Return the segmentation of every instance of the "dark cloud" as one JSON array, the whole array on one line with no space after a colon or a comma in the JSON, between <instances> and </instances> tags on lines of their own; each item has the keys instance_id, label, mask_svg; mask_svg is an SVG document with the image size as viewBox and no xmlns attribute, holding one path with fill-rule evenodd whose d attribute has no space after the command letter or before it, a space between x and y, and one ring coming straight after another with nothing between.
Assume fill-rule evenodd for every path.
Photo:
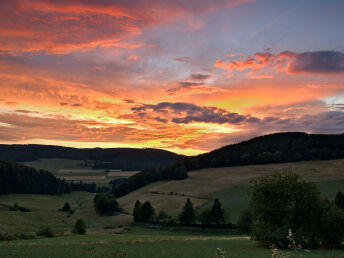
<instances>
[{"instance_id":1,"label":"dark cloud","mask_svg":"<svg viewBox=\"0 0 344 258\"><path fill-rule=\"evenodd\" d=\"M146 104L138 107L131 108L135 113L139 114L145 111L153 111L158 113L162 113L166 115L166 119L168 118L174 123L181 124L185 124L195 122L215 123L220 124L239 124L245 121L252 123L259 122L259 119L251 116L241 115L237 113L228 112L228 111L214 107L204 107L198 106L194 104L178 102L176 103L163 102L155 105Z\"/></svg>"},{"instance_id":2,"label":"dark cloud","mask_svg":"<svg viewBox=\"0 0 344 258\"><path fill-rule=\"evenodd\" d=\"M176 57L178 58L173 58L173 60L180 62L186 63L190 63L191 62L191 58L189 57Z\"/></svg>"},{"instance_id":3,"label":"dark cloud","mask_svg":"<svg viewBox=\"0 0 344 258\"><path fill-rule=\"evenodd\" d=\"M196 74L191 74L190 77L191 80L201 81L206 80L212 77L210 76L212 75L207 74L203 74L195 73Z\"/></svg>"},{"instance_id":4,"label":"dark cloud","mask_svg":"<svg viewBox=\"0 0 344 258\"><path fill-rule=\"evenodd\" d=\"M344 53L337 51L315 51L313 52L294 53L295 57L289 68L289 72L300 73L344 73Z\"/></svg>"}]
</instances>

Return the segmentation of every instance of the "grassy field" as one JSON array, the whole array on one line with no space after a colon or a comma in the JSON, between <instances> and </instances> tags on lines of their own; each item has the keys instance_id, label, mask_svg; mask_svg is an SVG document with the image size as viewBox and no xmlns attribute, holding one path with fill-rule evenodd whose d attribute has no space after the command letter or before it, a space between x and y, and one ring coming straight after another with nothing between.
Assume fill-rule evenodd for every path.
<instances>
[{"instance_id":1,"label":"grassy field","mask_svg":"<svg viewBox=\"0 0 344 258\"><path fill-rule=\"evenodd\" d=\"M272 251L257 247L256 242L234 232L226 230L186 229L170 229L144 226L132 225L132 217L123 215L111 216L99 216L95 211L93 205L94 194L82 192L76 192L60 196L13 194L0 196L0 232L5 232L11 234L32 234L45 227L50 227L61 236L53 238L44 238L28 240L18 240L7 242L0 242L0 257L148 257L220 257L217 247L226 252L225 257L271 257ZM344 191L344 160L334 160L330 161L320 161L237 167L205 169L190 172L188 179L180 181L172 181L156 182L119 199L120 205L130 213L136 200L150 200L156 211L165 210L168 214L177 215L180 211L187 198L191 198L195 205L201 211L210 206L214 198L220 198L231 221L235 222L241 211L247 207L250 180L255 177L283 170L291 170L302 175L305 179L316 182L325 197L333 199L338 190ZM333 251L317 250L306 252L305 250L291 253L290 257L344 257L344 250ZM79 218L85 219L87 226L87 235L81 236L72 235L71 231L75 222ZM71 216L66 213L57 211L68 201L75 212ZM10 211L9 207L16 202L22 207L29 208L31 212ZM65 169L54 164L56 170ZM71 169L81 169L75 167Z\"/></svg>"},{"instance_id":2,"label":"grassy field","mask_svg":"<svg viewBox=\"0 0 344 258\"><path fill-rule=\"evenodd\" d=\"M190 198L196 207L199 207L199 211L211 205L213 199L219 198L223 204L232 222L236 222L242 210L246 208L248 203L249 189L250 180L255 177L281 171L292 171L298 173L306 180L316 182L325 197L333 200L338 191L344 191L344 159L336 160L300 162L277 164L232 167L216 168L212 168L189 172L189 178L181 181L163 181L150 184L119 199L120 204L128 211L131 211L136 200L144 201L149 199L157 211L163 210L172 215L177 215L180 211L187 198Z\"/></svg>"},{"instance_id":3,"label":"grassy field","mask_svg":"<svg viewBox=\"0 0 344 258\"><path fill-rule=\"evenodd\" d=\"M197 232L185 230L172 230L134 226L129 229L120 233L114 234L90 234L82 236L66 236L62 237L30 240L21 240L4 243L0 243L0 256L3 257L138 257L142 258L179 257L191 258L232 257L245 258L252 257L271 257L272 251L268 249L258 248L255 242L243 236L239 236L227 231L219 232L206 231ZM344 257L344 250L334 251L321 250L307 251L302 250L297 252L291 252L289 257ZM218 248L225 252L225 256L217 256L219 253Z\"/></svg>"},{"instance_id":4,"label":"grassy field","mask_svg":"<svg viewBox=\"0 0 344 258\"><path fill-rule=\"evenodd\" d=\"M75 192L60 196L19 194L3 195L0 196L0 232L5 232L11 234L19 234L21 233L32 234L45 227L50 227L57 233L71 234L71 231L76 220L80 218L84 219L88 227L89 233L107 233L112 231L112 229L107 230L103 227L110 227L115 228L121 225L127 226L131 224L131 217L125 216L109 216L103 217L98 215L95 211L93 204L94 194L83 192ZM12 205L16 202L21 206L31 210L31 212L9 211L8 206ZM65 202L69 202L70 206L74 210L74 214L70 216L66 213L57 210L62 208Z\"/></svg>"}]
</instances>

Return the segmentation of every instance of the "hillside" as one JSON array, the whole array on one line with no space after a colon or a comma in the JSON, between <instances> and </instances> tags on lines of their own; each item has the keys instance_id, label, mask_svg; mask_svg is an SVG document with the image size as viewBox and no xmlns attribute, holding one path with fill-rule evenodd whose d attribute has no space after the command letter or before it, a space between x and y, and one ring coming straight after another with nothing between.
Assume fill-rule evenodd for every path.
<instances>
[{"instance_id":1,"label":"hillside","mask_svg":"<svg viewBox=\"0 0 344 258\"><path fill-rule=\"evenodd\" d=\"M191 171L204 168L217 167L239 166L263 164L316 160L324 160L344 158L344 135L322 135L293 132L287 133L277 133L254 138L243 142L226 146L207 153L192 157L187 157L168 166L150 171L144 171L129 178L128 181L114 187L113 192L118 198L130 192L150 183L161 180L178 179L185 179L187 176L186 171Z\"/></svg>"},{"instance_id":2,"label":"hillside","mask_svg":"<svg viewBox=\"0 0 344 258\"><path fill-rule=\"evenodd\" d=\"M108 148L104 149L100 148L88 148L82 149L56 146L28 144L30 145L0 145L0 160L10 160L18 162L22 162L35 161L41 159L50 159L55 158L75 160L91 160L94 168L132 170L142 170L165 165L185 157L168 151L156 149L113 148Z\"/></svg>"},{"instance_id":3,"label":"hillside","mask_svg":"<svg viewBox=\"0 0 344 258\"><path fill-rule=\"evenodd\" d=\"M243 166L202 169L188 172L188 178L184 180L159 181L148 185L119 198L120 203L128 212L132 212L132 209L136 200L144 201L147 200L151 201L157 212L163 210L172 215L177 215L180 211L187 198L190 198L196 207L200 207L199 211L210 205L213 199L219 198L222 203L232 222L236 222L242 210L246 208L248 204L248 200L250 181L252 178L277 172L290 170L299 174L307 180L316 182L325 197L333 200L338 191L344 191L344 159L335 159L337 160L317 161L310 161L289 163Z\"/></svg>"}]
</instances>

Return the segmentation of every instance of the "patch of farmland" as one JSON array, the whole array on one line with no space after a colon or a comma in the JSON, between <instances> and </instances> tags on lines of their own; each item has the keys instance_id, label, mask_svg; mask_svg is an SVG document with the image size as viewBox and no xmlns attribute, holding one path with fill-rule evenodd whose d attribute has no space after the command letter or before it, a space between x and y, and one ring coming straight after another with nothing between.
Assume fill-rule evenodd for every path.
<instances>
[{"instance_id":1,"label":"patch of farmland","mask_svg":"<svg viewBox=\"0 0 344 258\"><path fill-rule=\"evenodd\" d=\"M108 177L129 177L136 174L140 172L141 171L117 171L115 172L111 170L112 171L108 173Z\"/></svg>"},{"instance_id":2,"label":"patch of farmland","mask_svg":"<svg viewBox=\"0 0 344 258\"><path fill-rule=\"evenodd\" d=\"M86 169L61 169L56 173L61 174L76 173L81 174L86 173L84 174L91 173L100 172L104 172L104 170L100 170Z\"/></svg>"},{"instance_id":3,"label":"patch of farmland","mask_svg":"<svg viewBox=\"0 0 344 258\"><path fill-rule=\"evenodd\" d=\"M65 176L61 177L58 177L67 181L98 181L105 180L106 178L106 176Z\"/></svg>"}]
</instances>

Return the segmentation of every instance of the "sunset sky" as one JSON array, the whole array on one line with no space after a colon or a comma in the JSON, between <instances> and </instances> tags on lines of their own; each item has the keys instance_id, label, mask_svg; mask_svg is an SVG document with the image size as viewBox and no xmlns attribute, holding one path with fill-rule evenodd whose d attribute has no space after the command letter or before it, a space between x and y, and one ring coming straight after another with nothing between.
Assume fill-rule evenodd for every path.
<instances>
[{"instance_id":1,"label":"sunset sky","mask_svg":"<svg viewBox=\"0 0 344 258\"><path fill-rule=\"evenodd\" d=\"M303 131L311 133L344 133L344 1L339 0L146 0L0 0L0 143L31 143L81 147L145 147L160 148L188 155L202 153L225 145L268 133L284 131Z\"/></svg>"}]
</instances>

